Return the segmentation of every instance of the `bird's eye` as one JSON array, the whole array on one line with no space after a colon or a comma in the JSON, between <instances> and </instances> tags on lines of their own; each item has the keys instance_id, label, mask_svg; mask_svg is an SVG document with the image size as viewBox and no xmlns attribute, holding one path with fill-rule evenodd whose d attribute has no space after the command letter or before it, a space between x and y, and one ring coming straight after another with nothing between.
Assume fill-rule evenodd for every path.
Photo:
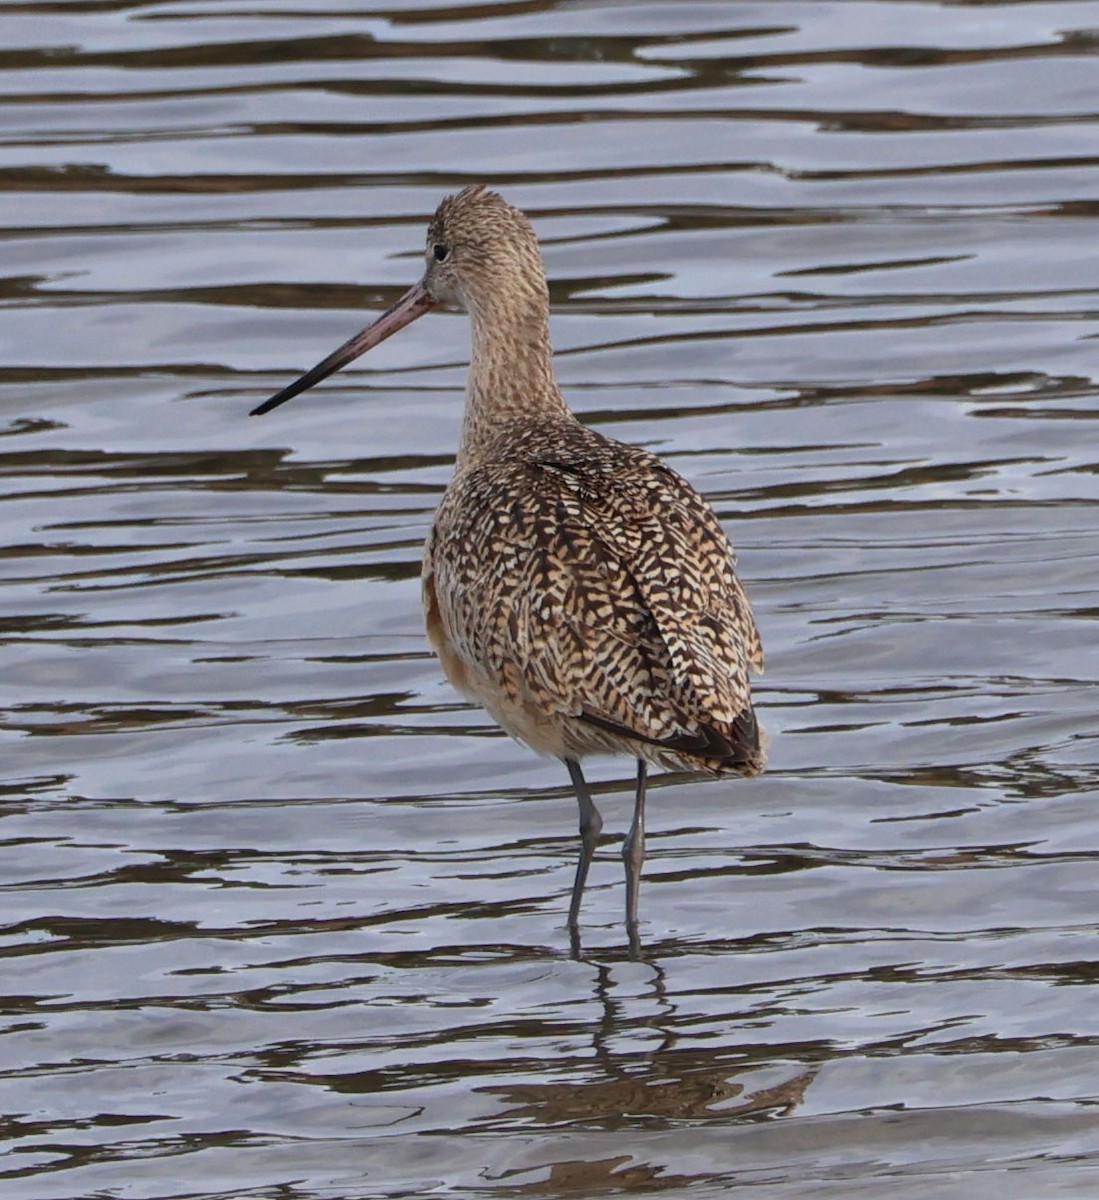
<instances>
[{"instance_id":1,"label":"bird's eye","mask_svg":"<svg viewBox=\"0 0 1099 1200\"><path fill-rule=\"evenodd\" d=\"M446 260L450 252L449 246L444 243L438 242L433 244L432 251L434 259L438 262L442 262Z\"/></svg>"}]
</instances>

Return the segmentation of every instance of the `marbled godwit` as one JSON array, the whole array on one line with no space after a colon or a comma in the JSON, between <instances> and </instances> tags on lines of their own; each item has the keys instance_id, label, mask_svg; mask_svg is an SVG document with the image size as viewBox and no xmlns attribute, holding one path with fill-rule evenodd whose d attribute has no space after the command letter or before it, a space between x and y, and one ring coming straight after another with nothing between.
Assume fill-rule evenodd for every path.
<instances>
[{"instance_id":1,"label":"marbled godwit","mask_svg":"<svg viewBox=\"0 0 1099 1200\"><path fill-rule=\"evenodd\" d=\"M643 856L647 763L722 775L755 775L765 762L750 695L749 671L763 669L762 647L746 594L735 573L733 551L711 508L690 485L652 454L605 437L581 424L568 409L555 380L548 326L549 303L544 264L527 217L483 185L442 200L427 231L425 275L392 308L295 382L252 411L264 414L334 372L438 304L457 306L472 316L472 352L457 466L434 520L423 557L423 596L428 637L454 687L480 704L511 735L540 753L563 759L579 802L581 847L567 922L575 939L582 892L602 822L581 771L580 758L593 753L625 753L638 759L634 818L623 847L627 884L626 918L632 946L636 943L639 880Z\"/></svg>"}]
</instances>

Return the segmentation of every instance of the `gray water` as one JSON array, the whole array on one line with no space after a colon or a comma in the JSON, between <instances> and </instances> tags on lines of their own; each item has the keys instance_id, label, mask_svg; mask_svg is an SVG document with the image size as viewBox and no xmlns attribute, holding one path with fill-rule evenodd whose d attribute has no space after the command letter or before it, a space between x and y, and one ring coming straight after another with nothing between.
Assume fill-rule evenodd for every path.
<instances>
[{"instance_id":1,"label":"gray water","mask_svg":"<svg viewBox=\"0 0 1099 1200\"><path fill-rule=\"evenodd\" d=\"M1099 1194L1097 674L1099 3L396 3L87 1L0 8L0 567L2 1006L0 1195L19 1199L682 1196L1040 1198ZM770 771L755 781L654 780L638 962L627 957L619 844L630 815L632 765L621 759L590 766L607 825L586 898L581 956L571 958L564 918L578 843L566 772L509 741L447 687L422 635L419 550L452 465L469 343L463 316L429 316L323 387L260 420L246 412L361 326L417 277L425 222L441 195L475 179L493 183L535 220L552 280L559 376L574 408L593 427L660 452L712 500L736 545L769 653L758 706L772 737Z\"/></svg>"}]
</instances>

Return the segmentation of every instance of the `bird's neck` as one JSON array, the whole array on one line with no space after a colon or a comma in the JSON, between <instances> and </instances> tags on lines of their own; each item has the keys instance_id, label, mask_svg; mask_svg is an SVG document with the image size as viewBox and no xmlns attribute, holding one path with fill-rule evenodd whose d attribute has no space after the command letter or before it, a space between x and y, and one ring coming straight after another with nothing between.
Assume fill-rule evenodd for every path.
<instances>
[{"instance_id":1,"label":"bird's neck","mask_svg":"<svg viewBox=\"0 0 1099 1200\"><path fill-rule=\"evenodd\" d=\"M562 397L554 375L547 312L511 309L474 313L471 362L466 391L466 403L458 462L459 467L471 466L490 457L506 442L512 444L547 423L574 419Z\"/></svg>"}]
</instances>

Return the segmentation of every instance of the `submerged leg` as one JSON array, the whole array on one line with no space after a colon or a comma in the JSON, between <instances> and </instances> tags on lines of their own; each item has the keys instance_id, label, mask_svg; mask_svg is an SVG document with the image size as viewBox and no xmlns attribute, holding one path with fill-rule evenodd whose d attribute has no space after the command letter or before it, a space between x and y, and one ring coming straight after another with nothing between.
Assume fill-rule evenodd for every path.
<instances>
[{"instance_id":1,"label":"submerged leg","mask_svg":"<svg viewBox=\"0 0 1099 1200\"><path fill-rule=\"evenodd\" d=\"M575 930L577 925L581 900L596 842L602 830L602 818L591 797L578 760L570 758L565 760L576 793L580 811L579 829L581 840L581 848L572 893L568 919L569 928Z\"/></svg>"},{"instance_id":2,"label":"submerged leg","mask_svg":"<svg viewBox=\"0 0 1099 1200\"><path fill-rule=\"evenodd\" d=\"M645 856L644 812L646 795L647 765L645 759L638 759L637 782L633 820L622 850L626 873L626 923L632 946L636 942L639 890L641 869Z\"/></svg>"}]
</instances>

